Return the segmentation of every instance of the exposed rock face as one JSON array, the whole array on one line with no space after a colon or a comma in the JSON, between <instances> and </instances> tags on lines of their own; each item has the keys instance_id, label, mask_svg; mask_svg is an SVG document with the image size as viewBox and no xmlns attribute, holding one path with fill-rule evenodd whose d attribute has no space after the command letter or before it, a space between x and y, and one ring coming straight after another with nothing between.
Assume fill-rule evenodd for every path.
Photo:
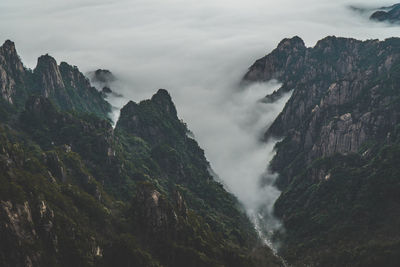
<instances>
[{"instance_id":1,"label":"exposed rock face","mask_svg":"<svg viewBox=\"0 0 400 267\"><path fill-rule=\"evenodd\" d=\"M86 112L93 112L106 118L111 111L111 107L109 103L104 100L104 94L91 85L88 78L83 75L76 66L72 66L64 62L62 62L59 67L62 78L64 83L66 87L66 91L68 95L68 99L72 103L65 108L69 109ZM63 101L61 98L61 103Z\"/></svg>"},{"instance_id":2,"label":"exposed rock face","mask_svg":"<svg viewBox=\"0 0 400 267\"><path fill-rule=\"evenodd\" d=\"M23 204L17 204L15 205L9 201L1 201L0 206L0 232L2 237L0 258L9 258L8 262L14 266L27 266L29 267L36 266L40 256L27 250L27 246L32 245L37 241L38 237L34 227L31 210L27 201Z\"/></svg>"},{"instance_id":3,"label":"exposed rock face","mask_svg":"<svg viewBox=\"0 0 400 267\"><path fill-rule=\"evenodd\" d=\"M65 87L60 71L58 67L57 63L54 58L47 54L38 58L37 65L34 72L38 77L40 81L40 85L42 92L43 96L48 97L56 94L56 90L62 92Z\"/></svg>"},{"instance_id":4,"label":"exposed rock face","mask_svg":"<svg viewBox=\"0 0 400 267\"><path fill-rule=\"evenodd\" d=\"M3 99L11 104L13 103L13 98L16 94L17 85L22 86L24 78L25 71L22 63L16 51L14 43L8 40L0 47L0 92Z\"/></svg>"},{"instance_id":5,"label":"exposed rock face","mask_svg":"<svg viewBox=\"0 0 400 267\"><path fill-rule=\"evenodd\" d=\"M63 62L58 66L54 58L48 55L44 55L38 59L38 63L34 71L36 77L39 81L39 90L44 97L52 99L59 107L65 110L73 110L81 112L92 112L106 117L111 110L111 106L103 99L103 95L90 85L89 80L80 72L78 68Z\"/></svg>"},{"instance_id":6,"label":"exposed rock face","mask_svg":"<svg viewBox=\"0 0 400 267\"><path fill-rule=\"evenodd\" d=\"M79 70L76 66L72 66L65 62L61 62L59 68L62 78L63 82L64 81L65 85L69 86L73 88L90 88L91 86L89 81Z\"/></svg>"},{"instance_id":7,"label":"exposed rock face","mask_svg":"<svg viewBox=\"0 0 400 267\"><path fill-rule=\"evenodd\" d=\"M39 203L37 208L39 216L38 215L37 227L39 234L43 239L45 243L50 249L53 253L58 253L58 238L56 234L55 235L54 226L55 214L54 212L48 205L45 201L41 200Z\"/></svg>"},{"instance_id":8,"label":"exposed rock face","mask_svg":"<svg viewBox=\"0 0 400 267\"><path fill-rule=\"evenodd\" d=\"M273 101L285 92L293 90L292 96L281 113L265 134L265 138L276 137L285 138L277 146L277 153L271 164L273 170L279 172L278 184L283 191L275 206L277 214L282 218L288 234L284 248L285 253L294 264L326 265L321 261L322 255L329 258L329 252L320 253L319 258L309 251L304 251L294 243L302 239L313 238L317 239L328 232L336 238L342 236L334 231L344 225L353 225L349 216L345 223L336 221L335 216L325 206L348 215L355 205L369 205L364 198L377 194L378 188L369 187L369 177L365 182L366 189L361 190L362 186L347 188L345 183L351 183L336 177L343 177L344 169L349 177L354 177L354 183L361 183L351 170L357 169L360 173L362 164L369 167L368 162L377 156L379 148L385 146L396 146L398 127L400 120L399 95L400 39L393 38L382 41L375 40L361 41L343 38L328 37L320 41L312 48L305 48L296 37L290 40L286 39L270 54L256 62L243 79L247 81L265 81L271 79L277 79L284 84L280 89L266 99ZM345 199L351 199L352 193L363 198L347 202L346 206L340 206L337 201L338 194L343 194ZM394 205L389 201L381 200L378 205ZM331 266L336 266L345 259L339 258ZM301 260L298 255L303 255L313 259ZM358 236L350 242L361 242ZM360 230L355 232L361 236L366 235ZM389 212L386 217L394 217L394 213ZM358 258L348 262L362 261ZM378 237L371 234L371 240ZM384 255L379 260L385 262ZM371 213L369 218L376 216ZM393 229L398 226L392 225Z\"/></svg>"},{"instance_id":9,"label":"exposed rock face","mask_svg":"<svg viewBox=\"0 0 400 267\"><path fill-rule=\"evenodd\" d=\"M14 43L8 40L0 48L0 93L2 98L7 102L14 105L18 109L23 109L26 101L30 95L41 95L52 100L60 109L70 111L93 113L108 119L108 115L111 111L111 106L108 102L104 100L104 95L92 87L88 79L81 73L77 67L71 66L64 62L58 66L56 60L47 54L39 57L36 67L33 72L24 68L15 48Z\"/></svg>"},{"instance_id":10,"label":"exposed rock face","mask_svg":"<svg viewBox=\"0 0 400 267\"><path fill-rule=\"evenodd\" d=\"M186 218L188 215L188 210L187 205L183 198L183 197L179 191L175 191L174 196L174 205L176 209L176 213L184 218Z\"/></svg>"},{"instance_id":11,"label":"exposed rock face","mask_svg":"<svg viewBox=\"0 0 400 267\"><path fill-rule=\"evenodd\" d=\"M66 172L65 168L62 163L57 154L58 153L50 152L46 154L45 155L45 162L48 166L49 170L53 177L57 177L59 179L63 182L66 182Z\"/></svg>"},{"instance_id":12,"label":"exposed rock face","mask_svg":"<svg viewBox=\"0 0 400 267\"><path fill-rule=\"evenodd\" d=\"M393 73L400 58L400 42L396 39L389 39L383 42L373 40L364 42L351 39L328 37L318 42L315 47L306 49L299 48L298 36L290 40L283 40L286 50L281 50L282 43L269 55L259 60L249 70L245 77L248 81L252 77L261 80L276 78L284 83L277 93L294 90L293 95L281 113L266 134L266 138L273 136L287 136L285 144L295 150L278 151L275 163L284 158L293 160L298 153L305 153L307 164L317 158L329 156L338 153L357 152L365 141L370 138L385 139L387 134L393 127L399 119L400 114L388 106L391 101L391 93L384 89L395 90L397 84L392 80L388 83L377 82L378 77L394 77ZM280 61L285 62L294 57L293 53L297 55L294 65L275 63ZM303 51L301 55L296 52ZM289 48L292 42L293 48Z\"/></svg>"},{"instance_id":13,"label":"exposed rock face","mask_svg":"<svg viewBox=\"0 0 400 267\"><path fill-rule=\"evenodd\" d=\"M251 66L249 70L244 77L244 81L266 81L274 79L281 80L288 80L288 78L298 74L294 71L300 70L303 63L305 54L306 52L306 48L303 40L297 36L290 39L285 39L280 42L277 48L265 57L258 60Z\"/></svg>"}]
</instances>

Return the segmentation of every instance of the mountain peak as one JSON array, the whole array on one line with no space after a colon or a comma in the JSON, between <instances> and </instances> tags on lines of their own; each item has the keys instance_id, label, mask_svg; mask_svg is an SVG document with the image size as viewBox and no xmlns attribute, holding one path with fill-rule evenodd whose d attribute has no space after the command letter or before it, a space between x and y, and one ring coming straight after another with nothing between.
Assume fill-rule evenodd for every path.
<instances>
[{"instance_id":1,"label":"mountain peak","mask_svg":"<svg viewBox=\"0 0 400 267\"><path fill-rule=\"evenodd\" d=\"M306 48L304 41L298 36L295 36L291 38L286 38L281 41L278 45L277 49L280 50L290 49L297 48Z\"/></svg>"},{"instance_id":2,"label":"mountain peak","mask_svg":"<svg viewBox=\"0 0 400 267\"><path fill-rule=\"evenodd\" d=\"M53 94L56 89L61 89L65 87L59 68L55 59L48 54L46 54L39 57L36 68L35 68L34 72L39 75L40 80L41 84L41 89L44 96L48 97Z\"/></svg>"},{"instance_id":3,"label":"mountain peak","mask_svg":"<svg viewBox=\"0 0 400 267\"><path fill-rule=\"evenodd\" d=\"M97 84L101 87L107 86L105 87L111 87L112 82L116 81L117 79L111 71L106 69L98 69L95 71L89 72L88 75L92 83Z\"/></svg>"},{"instance_id":4,"label":"mountain peak","mask_svg":"<svg viewBox=\"0 0 400 267\"><path fill-rule=\"evenodd\" d=\"M286 38L281 41L277 47L271 53L260 59L255 62L249 69L249 70L244 77L243 80L248 82L261 80L266 81L273 79L281 80L285 80L290 73L287 71L289 66L298 65L304 56L307 49L303 40L299 36L295 36L291 38Z\"/></svg>"},{"instance_id":5,"label":"mountain peak","mask_svg":"<svg viewBox=\"0 0 400 267\"><path fill-rule=\"evenodd\" d=\"M16 86L17 84L21 85L24 75L24 68L22 63L17 53L14 42L7 39L0 48L0 74L1 78L0 83L0 89L1 91L0 96L9 103L13 103L14 101L13 99L16 93Z\"/></svg>"},{"instance_id":6,"label":"mountain peak","mask_svg":"<svg viewBox=\"0 0 400 267\"><path fill-rule=\"evenodd\" d=\"M8 63L9 64L13 65L14 68L13 69L21 71L23 71L23 65L17 53L14 42L13 42L10 40L6 40L2 46L0 48L0 55L2 55Z\"/></svg>"},{"instance_id":7,"label":"mountain peak","mask_svg":"<svg viewBox=\"0 0 400 267\"><path fill-rule=\"evenodd\" d=\"M172 101L172 99L168 91L164 89L159 89L156 94L153 95L151 99L151 101L155 102L155 103L163 109L164 109L164 111L171 114L175 116L177 116L177 112L174 104Z\"/></svg>"},{"instance_id":8,"label":"mountain peak","mask_svg":"<svg viewBox=\"0 0 400 267\"><path fill-rule=\"evenodd\" d=\"M10 51L16 51L15 47L15 43L10 40L6 40L2 46L2 48L7 50Z\"/></svg>"},{"instance_id":9,"label":"mountain peak","mask_svg":"<svg viewBox=\"0 0 400 267\"><path fill-rule=\"evenodd\" d=\"M131 112L130 110L135 108L139 105L137 103L131 100L126 104L125 103L125 107L124 105L121 110L121 114L124 113L130 114Z\"/></svg>"},{"instance_id":10,"label":"mountain peak","mask_svg":"<svg viewBox=\"0 0 400 267\"><path fill-rule=\"evenodd\" d=\"M177 112L168 91L164 89L160 89L154 94L150 100L145 100L138 103L131 101L122 108L119 119L116 126L116 130L122 128L133 134L138 136L149 142L149 144L155 145L161 142L167 142L173 144L180 140L186 136L186 126L181 122L177 116Z\"/></svg>"},{"instance_id":11,"label":"mountain peak","mask_svg":"<svg viewBox=\"0 0 400 267\"><path fill-rule=\"evenodd\" d=\"M160 89L153 95L152 99L162 98L167 99L172 102L171 97L169 93L166 89Z\"/></svg>"},{"instance_id":12,"label":"mountain peak","mask_svg":"<svg viewBox=\"0 0 400 267\"><path fill-rule=\"evenodd\" d=\"M43 66L54 65L58 66L57 65L57 63L55 59L47 53L46 54L39 57L38 60L36 68Z\"/></svg>"}]
</instances>

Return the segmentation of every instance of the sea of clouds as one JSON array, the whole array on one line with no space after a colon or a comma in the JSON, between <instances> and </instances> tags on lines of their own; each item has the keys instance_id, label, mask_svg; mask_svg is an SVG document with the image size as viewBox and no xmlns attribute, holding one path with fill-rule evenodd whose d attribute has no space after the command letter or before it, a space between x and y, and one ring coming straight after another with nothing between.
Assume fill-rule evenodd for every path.
<instances>
[{"instance_id":1,"label":"sea of clouds","mask_svg":"<svg viewBox=\"0 0 400 267\"><path fill-rule=\"evenodd\" d=\"M260 143L260 137L283 108L290 94L273 104L264 104L259 101L262 97L280 87L277 81L240 88L238 84L249 66L257 59L270 52L285 37L299 36L311 47L320 39L328 35L366 39L381 39L400 35L400 27L368 21L368 14L355 13L348 6L376 7L394 4L394 1L376 0L336 0L279 0L205 0L201 1L191 0L68 0L1 0L0 5L0 42L10 39L16 42L17 49L27 67L34 68L38 56L47 53L55 57L58 62L64 61L77 66L85 73L100 68L110 69L120 81L114 88L125 97L110 100L118 109L129 100L139 101L152 95L159 88L168 89L177 107L179 115L186 122L205 151L212 167L228 189L240 199L255 223L264 215L257 213L260 208L267 210L267 230L278 228L279 224L272 216L273 204L281 192L272 186L276 174L269 173L267 167L274 154L273 149L276 140L266 143ZM266 187L262 187L260 181L263 177L271 182Z\"/></svg>"}]
</instances>

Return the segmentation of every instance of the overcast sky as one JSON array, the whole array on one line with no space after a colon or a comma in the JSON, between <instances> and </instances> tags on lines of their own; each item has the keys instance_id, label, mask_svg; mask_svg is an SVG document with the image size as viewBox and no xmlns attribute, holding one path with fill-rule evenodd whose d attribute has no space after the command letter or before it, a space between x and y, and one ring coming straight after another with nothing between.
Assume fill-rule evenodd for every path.
<instances>
[{"instance_id":1,"label":"overcast sky","mask_svg":"<svg viewBox=\"0 0 400 267\"><path fill-rule=\"evenodd\" d=\"M0 43L9 38L16 42L17 49L27 67L34 68L38 56L48 53L59 61L64 61L77 66L84 72L102 68L111 69L122 81L119 89L125 96L124 102L130 99L137 101L149 97L160 87L169 90L177 107L179 115L186 121L204 150L213 167L225 183L250 209L258 202L267 200L256 196L259 177L264 171L272 155L272 144L260 145L257 139L283 107L284 103L279 103L273 106L263 106L255 103L269 90L276 89L278 84L257 85L246 92L237 92L236 85L253 61L271 51L281 39L297 35L304 39L308 46L313 46L317 40L329 35L366 39L399 36L400 28L381 23L370 22L367 15L358 14L348 9L348 5L380 6L394 4L396 1L374 0L302 0L247 0L243 1L227 0L67 0L0 0ZM276 199L277 193L271 189L272 198Z\"/></svg>"}]
</instances>

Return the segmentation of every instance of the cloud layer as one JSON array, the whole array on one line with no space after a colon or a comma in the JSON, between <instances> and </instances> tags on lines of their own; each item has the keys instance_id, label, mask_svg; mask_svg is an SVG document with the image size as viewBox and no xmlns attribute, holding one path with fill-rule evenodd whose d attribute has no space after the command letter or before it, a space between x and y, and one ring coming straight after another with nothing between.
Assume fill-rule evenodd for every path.
<instances>
[{"instance_id":1,"label":"cloud layer","mask_svg":"<svg viewBox=\"0 0 400 267\"><path fill-rule=\"evenodd\" d=\"M386 24L369 22L366 15L358 14L348 9L347 5L381 6L393 4L395 1L373 0L334 0L248 0L244 1L226 0L121 0L117 1L105 0L5 0L0 2L0 40L11 39L16 42L18 50L27 66L33 68L39 55L49 53L59 61L63 60L78 66L85 72L100 68L110 69L121 80L117 90L127 98L115 100L114 105L121 106L129 99L137 101L149 97L159 88L165 88L169 90L177 106L179 114L189 125L214 168L229 189L236 194L245 205L249 213L254 215L254 209L261 205L270 210L279 193L271 187L260 188L259 179L264 176L274 179L266 170L268 162L273 157L272 144L260 144L257 139L283 107L284 100L274 105L266 105L256 102L279 84L273 83L254 85L242 92L237 85L247 68L256 59L271 51L281 39L297 35L303 38L308 46L312 46L320 39L328 35L333 35L363 39L399 36L400 27L391 27Z\"/></svg>"}]
</instances>

